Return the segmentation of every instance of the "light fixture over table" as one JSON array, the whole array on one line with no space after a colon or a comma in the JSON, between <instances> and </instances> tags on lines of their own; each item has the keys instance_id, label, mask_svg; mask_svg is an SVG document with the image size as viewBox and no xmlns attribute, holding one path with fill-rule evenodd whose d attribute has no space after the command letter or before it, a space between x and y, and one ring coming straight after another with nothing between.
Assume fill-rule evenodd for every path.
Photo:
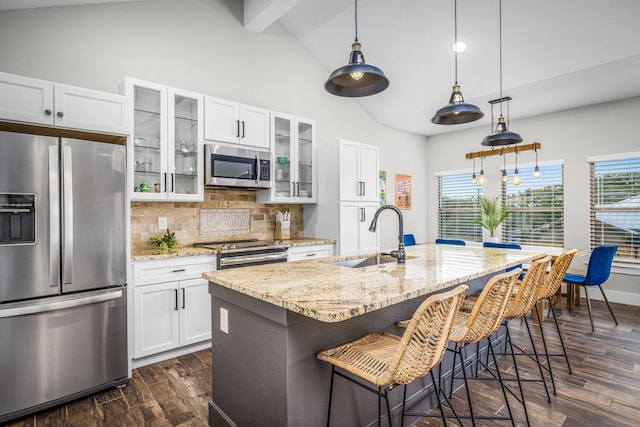
<instances>
[{"instance_id":1,"label":"light fixture over table","mask_svg":"<svg viewBox=\"0 0 640 427\"><path fill-rule=\"evenodd\" d=\"M454 64L455 72L455 81L449 103L437 111L431 120L435 124L451 125L467 123L475 121L483 117L482 111L476 106L465 102L458 83L458 52L457 48L458 44L457 35L457 0L454 0L454 44L455 60Z\"/></svg>"},{"instance_id":2,"label":"light fixture over table","mask_svg":"<svg viewBox=\"0 0 640 427\"><path fill-rule=\"evenodd\" d=\"M489 146L499 146L515 144L522 142L522 137L518 134L509 130L508 127L509 109L508 111L510 97L503 98L502 68L502 0L499 0L499 58L500 62L499 67L500 93L500 99L490 101L492 114L492 131L493 129L493 105L496 103L500 103L500 116L494 131L483 139L482 145ZM507 122L505 122L502 104L507 101Z\"/></svg>"},{"instance_id":3,"label":"light fixture over table","mask_svg":"<svg viewBox=\"0 0 640 427\"><path fill-rule=\"evenodd\" d=\"M389 80L379 68L365 63L365 59L361 50L361 45L358 40L357 0L355 0L355 39L352 45L352 51L350 55L348 64L333 71L329 77L325 84L325 89L330 93L338 96L349 97L360 97L372 95L381 92L387 88L389 84Z\"/></svg>"}]
</instances>

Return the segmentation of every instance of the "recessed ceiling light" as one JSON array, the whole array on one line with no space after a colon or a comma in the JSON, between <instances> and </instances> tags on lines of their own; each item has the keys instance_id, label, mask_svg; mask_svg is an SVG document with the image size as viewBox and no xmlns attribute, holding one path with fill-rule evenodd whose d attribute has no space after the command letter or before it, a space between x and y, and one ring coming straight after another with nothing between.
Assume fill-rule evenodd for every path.
<instances>
[{"instance_id":1,"label":"recessed ceiling light","mask_svg":"<svg viewBox=\"0 0 640 427\"><path fill-rule=\"evenodd\" d=\"M459 41L452 43L451 50L458 53L463 53L465 52L467 48L467 44L463 41Z\"/></svg>"}]
</instances>

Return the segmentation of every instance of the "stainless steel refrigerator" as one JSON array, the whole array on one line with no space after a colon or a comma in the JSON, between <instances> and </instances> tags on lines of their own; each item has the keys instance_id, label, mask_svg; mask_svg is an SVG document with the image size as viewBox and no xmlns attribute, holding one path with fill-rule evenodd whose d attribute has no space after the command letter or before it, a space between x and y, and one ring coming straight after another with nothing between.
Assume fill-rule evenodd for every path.
<instances>
[{"instance_id":1,"label":"stainless steel refrigerator","mask_svg":"<svg viewBox=\"0 0 640 427\"><path fill-rule=\"evenodd\" d=\"M106 143L4 132L0 133L0 423L125 382L128 374L127 355L125 218L126 151L124 146Z\"/></svg>"}]
</instances>

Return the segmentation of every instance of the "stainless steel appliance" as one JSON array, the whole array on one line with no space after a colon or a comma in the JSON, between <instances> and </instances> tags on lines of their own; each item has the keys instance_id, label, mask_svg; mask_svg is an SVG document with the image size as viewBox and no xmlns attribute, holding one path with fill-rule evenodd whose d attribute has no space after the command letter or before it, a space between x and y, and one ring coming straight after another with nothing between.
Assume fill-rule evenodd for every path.
<instances>
[{"instance_id":1,"label":"stainless steel appliance","mask_svg":"<svg viewBox=\"0 0 640 427\"><path fill-rule=\"evenodd\" d=\"M128 375L127 350L125 221L126 157L125 147L112 144L4 132L0 132L0 336L2 340L0 351L0 423L103 389L124 383Z\"/></svg>"},{"instance_id":2,"label":"stainless steel appliance","mask_svg":"<svg viewBox=\"0 0 640 427\"><path fill-rule=\"evenodd\" d=\"M289 245L282 243L271 241L262 241L255 239L241 240L210 242L197 243L193 246L202 247L218 250L217 265L218 270L248 266L283 262L287 262Z\"/></svg>"},{"instance_id":3,"label":"stainless steel appliance","mask_svg":"<svg viewBox=\"0 0 640 427\"><path fill-rule=\"evenodd\" d=\"M205 184L215 186L254 188L271 188L271 154L267 152L263 152L221 145L206 144L205 147Z\"/></svg>"}]
</instances>

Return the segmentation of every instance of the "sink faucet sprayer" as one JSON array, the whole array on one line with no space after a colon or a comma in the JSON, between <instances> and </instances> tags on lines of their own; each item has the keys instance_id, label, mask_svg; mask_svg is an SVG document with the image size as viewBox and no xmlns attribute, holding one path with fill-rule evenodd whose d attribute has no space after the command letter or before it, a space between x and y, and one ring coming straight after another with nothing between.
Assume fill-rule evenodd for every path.
<instances>
[{"instance_id":1,"label":"sink faucet sprayer","mask_svg":"<svg viewBox=\"0 0 640 427\"><path fill-rule=\"evenodd\" d=\"M375 232L377 224L377 220L379 215L382 211L386 209L390 209L396 212L399 218L399 230L398 241L399 243L397 251L391 251L390 255L394 258L396 258L398 263L405 263L405 256L403 230L403 219L401 211L395 206L391 205L383 205L375 212L374 216L369 228L369 232Z\"/></svg>"}]
</instances>

